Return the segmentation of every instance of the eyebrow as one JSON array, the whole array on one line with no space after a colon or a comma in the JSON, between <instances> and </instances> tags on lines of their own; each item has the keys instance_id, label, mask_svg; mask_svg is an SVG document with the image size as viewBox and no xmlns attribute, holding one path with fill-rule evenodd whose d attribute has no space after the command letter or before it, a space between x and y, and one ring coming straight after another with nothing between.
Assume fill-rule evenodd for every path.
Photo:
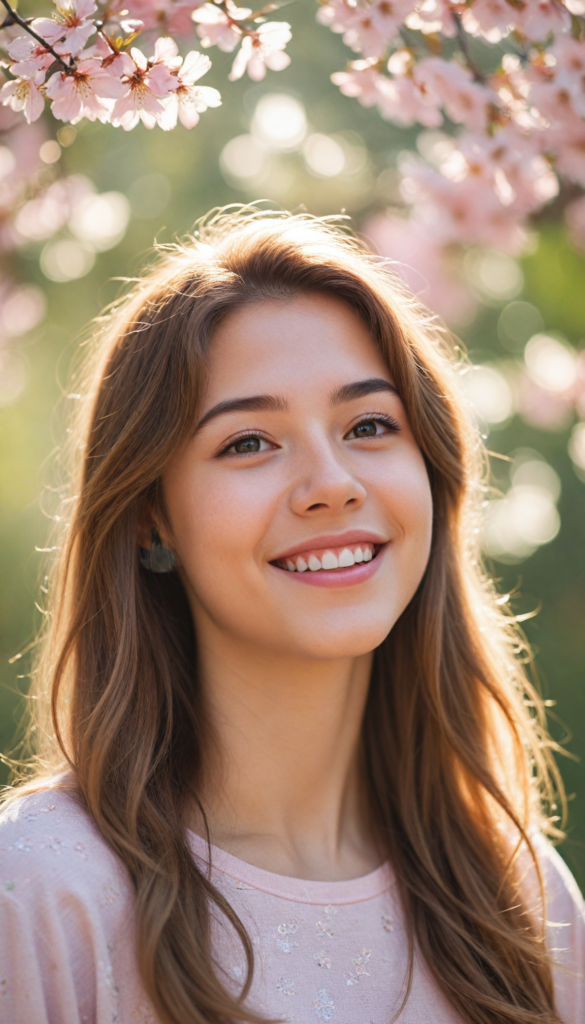
<instances>
[{"instance_id":1,"label":"eyebrow","mask_svg":"<svg viewBox=\"0 0 585 1024\"><path fill-rule=\"evenodd\" d=\"M231 412L262 411L283 411L288 407L285 399L280 396L262 395L223 400L218 403L207 412L198 423L194 433L198 432L211 420L217 417Z\"/></svg>"},{"instance_id":2,"label":"eyebrow","mask_svg":"<svg viewBox=\"0 0 585 1024\"><path fill-rule=\"evenodd\" d=\"M398 396L398 391L392 384L383 378L374 377L353 383L344 385L335 390L330 398L335 405L341 404L376 393L385 392Z\"/></svg>"},{"instance_id":3,"label":"eyebrow","mask_svg":"<svg viewBox=\"0 0 585 1024\"><path fill-rule=\"evenodd\" d=\"M198 433L209 421L219 416L233 412L264 411L280 412L288 409L288 404L282 396L274 395L259 395L247 397L223 400L211 408L201 419L196 426L194 434ZM339 405L376 393L385 392L398 395L397 389L384 378L369 378L364 380L340 386L331 395L332 404Z\"/></svg>"}]
</instances>

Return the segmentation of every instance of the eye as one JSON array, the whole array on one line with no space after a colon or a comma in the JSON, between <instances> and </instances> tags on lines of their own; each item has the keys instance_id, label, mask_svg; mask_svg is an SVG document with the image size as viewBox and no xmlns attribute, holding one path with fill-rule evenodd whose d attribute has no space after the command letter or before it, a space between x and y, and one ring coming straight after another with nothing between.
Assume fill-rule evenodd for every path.
<instances>
[{"instance_id":1,"label":"eye","mask_svg":"<svg viewBox=\"0 0 585 1024\"><path fill-rule=\"evenodd\" d=\"M248 434L242 436L231 442L217 454L220 455L250 455L270 450L274 446L264 438L256 434Z\"/></svg>"},{"instance_id":2,"label":"eye","mask_svg":"<svg viewBox=\"0 0 585 1024\"><path fill-rule=\"evenodd\" d=\"M267 448L268 446L260 437L246 437L240 439L231 446L233 451L237 454L251 454L261 451L263 443Z\"/></svg>"},{"instance_id":3,"label":"eye","mask_svg":"<svg viewBox=\"0 0 585 1024\"><path fill-rule=\"evenodd\" d=\"M400 429L398 423L389 417L383 416L365 418L357 424L345 435L345 439L364 439L383 436L391 432L396 432Z\"/></svg>"}]
</instances>

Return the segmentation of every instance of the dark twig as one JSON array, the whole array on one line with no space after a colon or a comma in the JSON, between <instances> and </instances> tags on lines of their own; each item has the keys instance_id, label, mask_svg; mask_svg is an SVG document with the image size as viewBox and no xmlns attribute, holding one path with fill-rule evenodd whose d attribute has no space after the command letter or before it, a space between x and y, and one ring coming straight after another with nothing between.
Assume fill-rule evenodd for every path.
<instances>
[{"instance_id":1,"label":"dark twig","mask_svg":"<svg viewBox=\"0 0 585 1024\"><path fill-rule=\"evenodd\" d=\"M456 12L452 12L452 16L456 26L458 42L468 67L476 81L485 85L485 77L478 67L471 53L467 35L463 27L460 15Z\"/></svg>"},{"instance_id":2,"label":"dark twig","mask_svg":"<svg viewBox=\"0 0 585 1024\"><path fill-rule=\"evenodd\" d=\"M43 47L46 51L50 53L67 73L71 73L75 66L67 64L63 58L54 50L52 46L31 28L27 21L19 16L16 10L12 8L7 0L0 0L8 13L7 17L1 27L7 27L14 24L17 24Z\"/></svg>"}]
</instances>

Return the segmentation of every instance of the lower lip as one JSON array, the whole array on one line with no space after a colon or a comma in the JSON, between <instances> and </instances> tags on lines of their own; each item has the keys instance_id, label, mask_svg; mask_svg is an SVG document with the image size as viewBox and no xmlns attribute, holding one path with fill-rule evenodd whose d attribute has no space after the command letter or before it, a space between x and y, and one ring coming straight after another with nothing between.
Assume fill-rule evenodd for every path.
<instances>
[{"instance_id":1,"label":"lower lip","mask_svg":"<svg viewBox=\"0 0 585 1024\"><path fill-rule=\"evenodd\" d=\"M386 545L382 545L377 553L371 561L353 566L346 569L330 570L319 570L315 572L308 570L301 573L297 571L293 572L283 569L278 566L273 566L277 571L298 582L318 587L333 588L347 587L361 584L367 581L376 573L381 561Z\"/></svg>"}]
</instances>

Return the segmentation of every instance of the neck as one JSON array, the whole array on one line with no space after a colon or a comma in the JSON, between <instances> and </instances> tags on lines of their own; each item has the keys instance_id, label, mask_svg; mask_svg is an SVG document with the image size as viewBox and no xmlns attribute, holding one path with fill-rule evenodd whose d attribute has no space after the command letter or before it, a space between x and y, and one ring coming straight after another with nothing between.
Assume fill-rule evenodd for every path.
<instances>
[{"instance_id":1,"label":"neck","mask_svg":"<svg viewBox=\"0 0 585 1024\"><path fill-rule=\"evenodd\" d=\"M359 753L361 726L369 683L372 655L349 659L312 661L253 650L244 642L209 635L201 639L200 674L214 742L206 753L201 793L213 843L239 857L267 870L298 877L331 880L356 877L375 868L379 863L365 823ZM195 830L203 832L203 822L194 820Z\"/></svg>"}]
</instances>

